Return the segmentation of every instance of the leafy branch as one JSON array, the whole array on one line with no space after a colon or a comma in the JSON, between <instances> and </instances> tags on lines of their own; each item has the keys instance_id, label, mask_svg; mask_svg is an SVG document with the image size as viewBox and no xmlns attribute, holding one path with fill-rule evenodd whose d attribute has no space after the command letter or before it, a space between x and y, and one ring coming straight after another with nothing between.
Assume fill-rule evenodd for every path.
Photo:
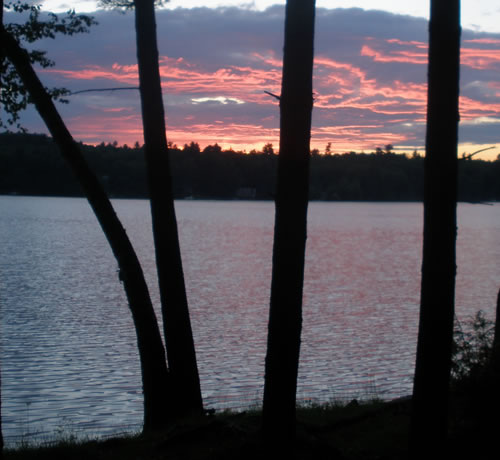
<instances>
[{"instance_id":1,"label":"leafy branch","mask_svg":"<svg viewBox=\"0 0 500 460\"><path fill-rule=\"evenodd\" d=\"M65 35L69 36L80 33L88 33L91 26L98 24L92 16L76 14L73 9L62 15L51 13L44 14L41 10L41 5L28 3L24 1L17 0L4 3L4 10L19 14L26 19L22 22L12 22L3 25L4 29L21 45L30 44L44 38L54 39L58 35ZM20 122L20 112L26 109L31 100L14 67L8 59L2 58L0 62L1 87L0 96L0 102L7 116L5 121L0 118L0 128L7 128L13 126L21 131L25 131ZM36 64L44 68L53 67L55 63L47 55L46 51L34 49L27 51L31 64ZM63 103L67 103L65 96L69 95L70 91L64 88L46 88L51 98Z\"/></svg>"},{"instance_id":2,"label":"leafy branch","mask_svg":"<svg viewBox=\"0 0 500 460\"><path fill-rule=\"evenodd\" d=\"M495 326L494 322L486 318L484 312L480 310L471 318L465 322L465 328L456 318L455 325L452 356L452 378L457 381L465 378L486 367L492 356Z\"/></svg>"}]
</instances>

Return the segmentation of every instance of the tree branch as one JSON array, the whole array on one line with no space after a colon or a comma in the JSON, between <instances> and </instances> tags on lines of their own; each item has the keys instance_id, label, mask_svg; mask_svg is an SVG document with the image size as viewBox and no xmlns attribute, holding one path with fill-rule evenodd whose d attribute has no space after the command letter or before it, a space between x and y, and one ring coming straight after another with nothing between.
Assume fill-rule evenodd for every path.
<instances>
[{"instance_id":1,"label":"tree branch","mask_svg":"<svg viewBox=\"0 0 500 460\"><path fill-rule=\"evenodd\" d=\"M116 91L123 90L139 90L139 87L117 87L113 88L103 88L91 89L81 90L73 92L71 92L67 95L74 95L83 93L94 92Z\"/></svg>"},{"instance_id":2,"label":"tree branch","mask_svg":"<svg viewBox=\"0 0 500 460\"><path fill-rule=\"evenodd\" d=\"M275 98L279 101L281 100L281 97L268 91L264 90L264 94L265 93Z\"/></svg>"},{"instance_id":3,"label":"tree branch","mask_svg":"<svg viewBox=\"0 0 500 460\"><path fill-rule=\"evenodd\" d=\"M496 146L492 146L490 147L478 150L468 155L464 155L460 160L468 160L472 158L475 155L482 152L496 148Z\"/></svg>"}]
</instances>

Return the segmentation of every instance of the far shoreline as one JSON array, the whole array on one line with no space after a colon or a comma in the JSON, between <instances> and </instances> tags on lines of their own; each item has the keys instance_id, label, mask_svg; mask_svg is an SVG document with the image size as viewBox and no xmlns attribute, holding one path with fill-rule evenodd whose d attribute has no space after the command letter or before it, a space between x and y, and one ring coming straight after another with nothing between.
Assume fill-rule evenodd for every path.
<instances>
[{"instance_id":1,"label":"far shoreline","mask_svg":"<svg viewBox=\"0 0 500 460\"><path fill-rule=\"evenodd\" d=\"M398 204L423 204L422 200L399 200L395 199L391 200L331 200L311 199L308 203L345 203L354 204L358 203L369 204L389 204L393 203ZM199 202L203 201L238 202L268 202L273 203L274 199L256 199L232 198L200 197L174 197L174 201L195 201ZM8 192L6 193L0 193L0 197L53 198L69 198L88 199L83 195L55 195L33 194L26 194L14 192ZM496 200L466 201L458 200L456 204L475 204L492 206L500 202ZM138 196L109 196L109 200L142 200L147 201L150 197Z\"/></svg>"}]
</instances>

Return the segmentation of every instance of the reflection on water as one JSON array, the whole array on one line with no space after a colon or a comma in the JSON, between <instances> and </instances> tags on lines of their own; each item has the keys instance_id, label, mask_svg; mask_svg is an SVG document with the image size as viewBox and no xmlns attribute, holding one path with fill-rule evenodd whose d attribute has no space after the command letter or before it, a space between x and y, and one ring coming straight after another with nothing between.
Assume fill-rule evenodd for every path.
<instances>
[{"instance_id":1,"label":"reflection on water","mask_svg":"<svg viewBox=\"0 0 500 460\"><path fill-rule=\"evenodd\" d=\"M101 231L84 199L12 197L0 197L0 286L2 369L2 414L5 435L11 436L36 432L73 431L80 434L105 434L139 427L142 419L141 385L134 330L114 260ZM304 295L304 323L298 390L300 400L374 396L390 398L411 392L418 315L422 210L421 204L314 203L310 204ZM274 205L270 202L176 202L183 258L204 399L207 407L243 407L260 401L262 390L270 282ZM500 206L463 205L459 206L457 313L462 317L482 308L492 316L500 277ZM115 200L116 207L137 250L146 273L156 308L159 304L156 286L148 202L136 200Z\"/></svg>"}]
</instances>

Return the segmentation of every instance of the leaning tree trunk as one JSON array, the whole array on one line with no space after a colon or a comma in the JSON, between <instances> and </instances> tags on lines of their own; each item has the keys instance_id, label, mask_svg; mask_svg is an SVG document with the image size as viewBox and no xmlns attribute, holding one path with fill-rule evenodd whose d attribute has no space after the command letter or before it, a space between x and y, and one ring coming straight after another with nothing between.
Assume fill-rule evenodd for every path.
<instances>
[{"instance_id":1,"label":"leaning tree trunk","mask_svg":"<svg viewBox=\"0 0 500 460\"><path fill-rule=\"evenodd\" d=\"M170 374L175 388L173 399L174 411L179 415L186 413L201 413L203 409L200 384L184 279L172 190L172 184L169 163L157 45L154 0L135 0L137 50L144 135L154 239L163 320L165 344Z\"/></svg>"},{"instance_id":2,"label":"leaning tree trunk","mask_svg":"<svg viewBox=\"0 0 500 460\"><path fill-rule=\"evenodd\" d=\"M426 153L424 165L424 230L420 317L413 395L413 406L411 422L410 447L413 458L422 458L435 450L437 445L442 448L446 439L447 429L449 385L453 331L456 253L457 150L459 109L460 1L456 0L431 0L429 33L428 95Z\"/></svg>"},{"instance_id":3,"label":"leaning tree trunk","mask_svg":"<svg viewBox=\"0 0 500 460\"><path fill-rule=\"evenodd\" d=\"M268 441L280 443L295 436L295 415L296 391L302 324L302 300L307 218L311 119L312 105L312 82L315 0L288 0L286 5L284 57L283 63L282 90L280 100L280 146L278 166L272 278L263 406L263 431Z\"/></svg>"},{"instance_id":4,"label":"leaning tree trunk","mask_svg":"<svg viewBox=\"0 0 500 460\"><path fill-rule=\"evenodd\" d=\"M31 65L27 54L16 41L2 26L1 37L7 58L13 63L35 106L60 150L62 155L66 159L82 188L104 232L119 266L120 278L123 282L135 326L141 363L144 398L144 426L145 430L158 428L164 424L169 413L166 396L169 383L164 350L158 325L140 263L123 227L101 185L88 166L77 144L72 137L54 105L52 100L41 83Z\"/></svg>"}]
</instances>

